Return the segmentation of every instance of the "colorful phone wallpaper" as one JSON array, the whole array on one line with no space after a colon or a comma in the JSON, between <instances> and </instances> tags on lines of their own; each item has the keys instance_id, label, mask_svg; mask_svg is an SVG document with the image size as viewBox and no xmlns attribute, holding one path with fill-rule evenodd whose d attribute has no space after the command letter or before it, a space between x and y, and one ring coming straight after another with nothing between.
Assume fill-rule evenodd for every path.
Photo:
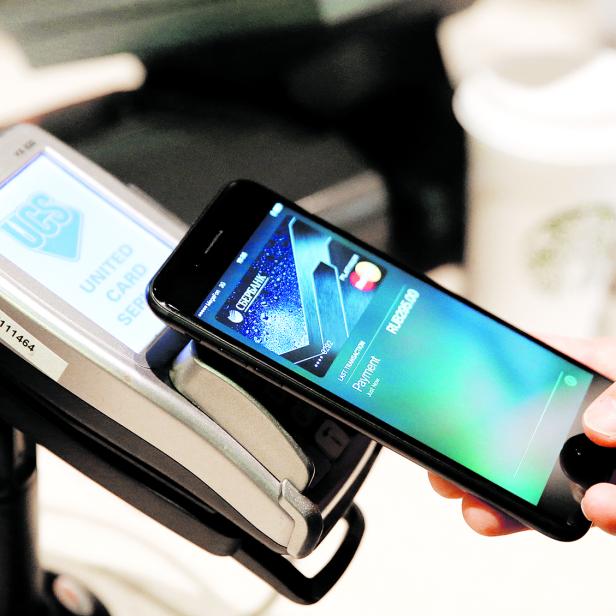
<instances>
[{"instance_id":1,"label":"colorful phone wallpaper","mask_svg":"<svg viewBox=\"0 0 616 616\"><path fill-rule=\"evenodd\" d=\"M526 500L537 505L592 379L591 374L449 295L369 253L290 208L277 203L198 310L196 316L356 406Z\"/></svg>"}]
</instances>

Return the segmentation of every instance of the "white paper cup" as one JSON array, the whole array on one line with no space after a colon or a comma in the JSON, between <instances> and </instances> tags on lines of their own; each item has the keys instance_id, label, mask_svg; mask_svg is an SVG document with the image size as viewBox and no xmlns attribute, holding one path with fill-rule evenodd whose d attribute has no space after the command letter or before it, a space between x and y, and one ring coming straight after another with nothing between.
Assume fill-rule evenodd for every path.
<instances>
[{"instance_id":1,"label":"white paper cup","mask_svg":"<svg viewBox=\"0 0 616 616\"><path fill-rule=\"evenodd\" d=\"M616 265L616 52L606 52L574 68L561 61L516 60L496 69L485 70L463 81L455 95L454 110L468 137L468 223L466 253L469 295L473 301L525 329L585 337L597 332Z\"/></svg>"}]
</instances>

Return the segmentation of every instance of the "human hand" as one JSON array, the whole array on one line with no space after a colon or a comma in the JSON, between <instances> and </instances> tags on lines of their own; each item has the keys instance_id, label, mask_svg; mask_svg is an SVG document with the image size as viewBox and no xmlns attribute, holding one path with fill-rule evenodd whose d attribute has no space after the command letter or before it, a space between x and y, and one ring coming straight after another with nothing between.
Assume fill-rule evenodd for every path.
<instances>
[{"instance_id":1,"label":"human hand","mask_svg":"<svg viewBox=\"0 0 616 616\"><path fill-rule=\"evenodd\" d=\"M504 535L526 530L525 526L437 475L429 473L430 482L435 491L443 497L453 499L461 499L463 516L468 525L479 534L490 536ZM616 381L616 339L579 340L559 337L551 337L545 342L612 379ZM588 407L583 418L584 431L589 438L598 445L616 448L616 384L610 387ZM616 534L616 485L602 483L593 486L587 490L582 502L582 508L585 515L596 526L611 534Z\"/></svg>"}]
</instances>

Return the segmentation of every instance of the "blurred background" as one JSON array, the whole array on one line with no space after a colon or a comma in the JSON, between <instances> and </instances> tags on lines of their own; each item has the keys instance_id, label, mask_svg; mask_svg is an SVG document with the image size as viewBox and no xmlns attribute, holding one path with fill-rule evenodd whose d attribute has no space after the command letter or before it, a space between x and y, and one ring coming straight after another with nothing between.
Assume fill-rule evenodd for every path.
<instances>
[{"instance_id":1,"label":"blurred background","mask_svg":"<svg viewBox=\"0 0 616 616\"><path fill-rule=\"evenodd\" d=\"M225 182L241 177L257 180L294 199L305 198L314 211L509 320L534 331L583 336L616 335L616 50L616 4L609 0L92 0L3 0L0 7L0 128L21 121L37 122L126 182L136 185L190 223ZM218 614L372 613L467 614L613 613L609 602L614 539L597 533L566 547L532 533L494 540L477 537L465 528L456 506L431 494L422 470L384 451L358 497L367 518L367 536L353 564L337 588L319 605L303 609L271 596L268 589L235 563L207 555L135 512L45 452L40 453L43 555L49 563L78 572L117 615Z\"/></svg>"}]
</instances>

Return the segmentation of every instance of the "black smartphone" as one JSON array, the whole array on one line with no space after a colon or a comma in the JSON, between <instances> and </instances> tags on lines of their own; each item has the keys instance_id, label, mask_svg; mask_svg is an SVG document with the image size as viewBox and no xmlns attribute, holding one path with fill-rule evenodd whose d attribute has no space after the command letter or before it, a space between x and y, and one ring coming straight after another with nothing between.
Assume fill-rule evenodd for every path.
<instances>
[{"instance_id":1,"label":"black smartphone","mask_svg":"<svg viewBox=\"0 0 616 616\"><path fill-rule=\"evenodd\" d=\"M167 323L280 387L304 399L419 464L438 473L529 526L560 540L577 540L590 527L578 503L584 486L610 477L613 464L583 435L580 419L584 409L611 381L416 273L316 217L269 189L245 180L228 185L206 209L152 281L147 295L152 309Z\"/></svg>"}]
</instances>

